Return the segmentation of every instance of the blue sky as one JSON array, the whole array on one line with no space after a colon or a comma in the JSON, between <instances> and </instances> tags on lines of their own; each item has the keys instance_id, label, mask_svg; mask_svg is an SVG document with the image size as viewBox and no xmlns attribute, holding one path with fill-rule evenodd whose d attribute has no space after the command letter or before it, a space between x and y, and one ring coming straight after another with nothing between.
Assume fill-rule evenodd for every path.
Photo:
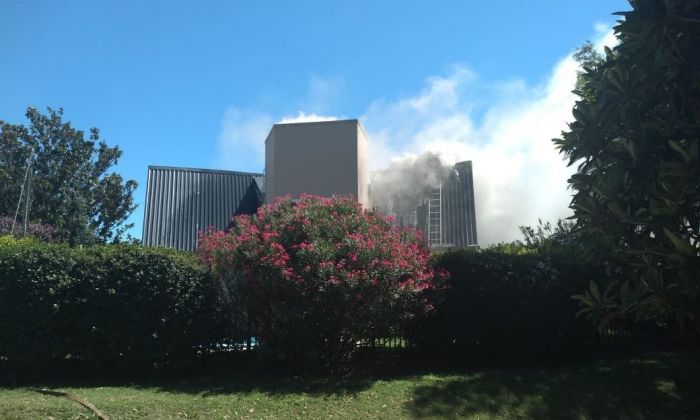
<instances>
[{"instance_id":1,"label":"blue sky","mask_svg":"<svg viewBox=\"0 0 700 420\"><path fill-rule=\"evenodd\" d=\"M64 107L66 118L79 128L98 127L107 141L125 151L116 171L139 182L136 198L141 205L132 216L135 236L140 237L146 172L149 164L262 171L261 144L272 123L285 119L360 118L374 143L374 168L430 150L448 159L473 159L477 176L477 211L481 214L480 227L489 242L512 239L518 224L535 222L537 217L555 218L566 214L565 180L551 187L557 191L539 197L530 185L567 172L555 156L541 162L540 157L551 149L549 139L560 131L570 110L571 51L588 39L602 43L615 18L610 13L630 8L625 0L560 1L258 1L147 1L0 1L0 120L23 124L26 107ZM538 203L529 214L515 216L510 210L522 201ZM528 178L532 167L544 168L540 178Z\"/></svg>"}]
</instances>

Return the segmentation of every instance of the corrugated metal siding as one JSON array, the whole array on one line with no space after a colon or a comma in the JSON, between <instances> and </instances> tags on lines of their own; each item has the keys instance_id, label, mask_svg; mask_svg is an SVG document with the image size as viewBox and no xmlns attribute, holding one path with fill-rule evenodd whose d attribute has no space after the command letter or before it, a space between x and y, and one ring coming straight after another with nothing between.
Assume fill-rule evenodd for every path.
<instances>
[{"instance_id":1,"label":"corrugated metal siding","mask_svg":"<svg viewBox=\"0 0 700 420\"><path fill-rule=\"evenodd\" d=\"M471 160L455 163L454 170L447 178L442 180L441 199L442 239L440 245L461 247L478 245L477 236L472 164ZM427 197L425 202L417 207L417 222L416 227L427 234L428 218ZM436 188L433 192L439 191Z\"/></svg>"},{"instance_id":2,"label":"corrugated metal siding","mask_svg":"<svg viewBox=\"0 0 700 420\"><path fill-rule=\"evenodd\" d=\"M147 187L142 240L145 246L161 246L184 250L196 250L198 232L206 229L210 226L216 229L225 229L233 216L242 213L249 214L255 211L262 202L262 197L255 178L261 178L263 174L199 169L149 166L148 170Z\"/></svg>"},{"instance_id":3,"label":"corrugated metal siding","mask_svg":"<svg viewBox=\"0 0 700 420\"><path fill-rule=\"evenodd\" d=\"M474 194L472 166L471 160L455 163L454 171L443 184L442 193L443 243L461 247L471 245L477 245L477 237Z\"/></svg>"}]
</instances>

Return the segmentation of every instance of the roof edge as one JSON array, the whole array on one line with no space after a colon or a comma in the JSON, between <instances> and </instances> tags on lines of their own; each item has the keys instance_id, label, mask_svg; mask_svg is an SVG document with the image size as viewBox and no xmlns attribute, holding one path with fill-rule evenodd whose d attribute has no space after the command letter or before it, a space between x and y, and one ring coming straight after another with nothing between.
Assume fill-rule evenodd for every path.
<instances>
[{"instance_id":1,"label":"roof edge","mask_svg":"<svg viewBox=\"0 0 700 420\"><path fill-rule=\"evenodd\" d=\"M290 126L294 125L313 124L327 124L350 123L355 123L359 124L359 119L340 119L338 120L312 121L302 122L278 123L273 124L273 127L278 126Z\"/></svg>"},{"instance_id":2,"label":"roof edge","mask_svg":"<svg viewBox=\"0 0 700 420\"><path fill-rule=\"evenodd\" d=\"M200 168L182 167L169 166L153 165L148 165L148 170L175 170L187 172L200 172L211 173L234 174L240 175L259 176L264 176L263 173L252 172L234 171L229 170L209 169Z\"/></svg>"}]
</instances>

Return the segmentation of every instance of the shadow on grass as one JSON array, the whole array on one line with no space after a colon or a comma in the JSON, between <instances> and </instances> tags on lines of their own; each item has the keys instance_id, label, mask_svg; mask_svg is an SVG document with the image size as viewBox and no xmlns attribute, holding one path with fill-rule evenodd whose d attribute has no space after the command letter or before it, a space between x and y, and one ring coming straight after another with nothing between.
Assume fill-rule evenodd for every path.
<instances>
[{"instance_id":1,"label":"shadow on grass","mask_svg":"<svg viewBox=\"0 0 700 420\"><path fill-rule=\"evenodd\" d=\"M430 384L417 386L414 391L414 397L405 407L415 417L435 417L442 418L476 416L541 418L660 418L700 418L700 357L696 354L681 354L663 354L650 358L638 358L626 360L601 361L580 366L539 369L494 370L464 375L453 375L433 380Z\"/></svg>"},{"instance_id":2,"label":"shadow on grass","mask_svg":"<svg viewBox=\"0 0 700 420\"><path fill-rule=\"evenodd\" d=\"M629 356L620 354L598 361L581 361L576 363L505 367L485 364L459 368L445 361L390 355L356 364L349 370L317 375L297 373L255 363L251 360L220 360L212 364L162 375L141 375L131 379L109 376L90 379L71 379L66 376L52 376L54 380L31 383L32 386L57 389L112 386L168 393L202 396L260 393L274 397L302 393L311 396L351 395L367 390L379 381L409 380L412 399L404 403L405 413L418 418L483 417L514 418L700 418L700 353L696 350L690 351Z\"/></svg>"},{"instance_id":3,"label":"shadow on grass","mask_svg":"<svg viewBox=\"0 0 700 420\"><path fill-rule=\"evenodd\" d=\"M315 396L352 395L367 390L380 380L384 381L414 377L436 371L435 363L428 362L423 358L389 351L385 353L374 353L375 358L357 361L343 369L332 372L312 373L253 363L244 368L239 362L233 365L231 370L224 369L216 372L206 368L200 375L191 375L186 379L148 382L140 381L135 387L160 391L200 395L204 397L215 395L258 393L270 395L304 394Z\"/></svg>"},{"instance_id":4,"label":"shadow on grass","mask_svg":"<svg viewBox=\"0 0 700 420\"><path fill-rule=\"evenodd\" d=\"M316 396L342 395L355 394L369 388L378 380L396 379L428 372L430 368L403 354L388 352L374 359L361 361L339 371L312 373L266 364L253 355L236 354L199 364L185 367L172 366L168 368L154 369L144 366L141 370L132 368L121 370L112 366L91 368L80 365L60 365L50 371L42 370L38 375L30 376L25 375L6 384L0 383L0 389L11 389L19 386L26 387L60 389L69 388L118 387L205 396L233 394L262 393L270 395L282 395L300 393Z\"/></svg>"}]
</instances>

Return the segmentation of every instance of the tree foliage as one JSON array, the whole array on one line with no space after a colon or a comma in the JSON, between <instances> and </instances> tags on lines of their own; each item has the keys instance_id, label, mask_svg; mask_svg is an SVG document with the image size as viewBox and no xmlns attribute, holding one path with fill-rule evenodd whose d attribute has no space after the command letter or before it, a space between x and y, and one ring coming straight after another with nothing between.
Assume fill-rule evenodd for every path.
<instances>
[{"instance_id":1,"label":"tree foliage","mask_svg":"<svg viewBox=\"0 0 700 420\"><path fill-rule=\"evenodd\" d=\"M490 245L487 249L491 251L508 254L574 255L579 256L585 251L585 242L589 239L576 229L576 225L573 221L565 219L558 219L555 224L539 219L536 227L525 225L518 227L522 235L522 240L517 240L510 242L502 242Z\"/></svg>"},{"instance_id":2,"label":"tree foliage","mask_svg":"<svg viewBox=\"0 0 700 420\"><path fill-rule=\"evenodd\" d=\"M572 165L577 164L579 170L568 180L574 193L571 204L578 227L596 239L593 251L607 263L608 284L602 287L592 283L590 290L578 297L586 306L586 311L603 324L616 317L632 316L639 319L676 317L680 321L700 317L700 53L700 2L696 0L632 0L632 11L616 13L622 18L614 28L619 44L612 49L606 48L604 57L599 60L593 55L579 57L585 62L577 92L580 97L573 110L574 120L561 138L553 140Z\"/></svg>"},{"instance_id":3,"label":"tree foliage","mask_svg":"<svg viewBox=\"0 0 700 420\"><path fill-rule=\"evenodd\" d=\"M576 88L577 93L584 98L591 100L595 98L587 96L586 85L586 78L582 76L586 73L595 72L604 62L604 55L600 53L590 41L586 41L574 54L574 59L581 64L582 70L579 70L577 79Z\"/></svg>"},{"instance_id":4,"label":"tree foliage","mask_svg":"<svg viewBox=\"0 0 700 420\"><path fill-rule=\"evenodd\" d=\"M108 170L118 162L122 152L118 147L110 147L100 138L99 129L92 128L86 138L85 133L72 127L70 122L63 122L63 109L56 110L49 108L46 115L31 107L27 110L28 126L0 121L0 215L14 215L24 181L28 160L31 156L31 179L29 215L28 220L39 223L53 225L70 244L84 244L98 242L118 242L132 225L124 223L136 206L133 201L133 193L137 185L134 180L124 180L121 175Z\"/></svg>"}]
</instances>

